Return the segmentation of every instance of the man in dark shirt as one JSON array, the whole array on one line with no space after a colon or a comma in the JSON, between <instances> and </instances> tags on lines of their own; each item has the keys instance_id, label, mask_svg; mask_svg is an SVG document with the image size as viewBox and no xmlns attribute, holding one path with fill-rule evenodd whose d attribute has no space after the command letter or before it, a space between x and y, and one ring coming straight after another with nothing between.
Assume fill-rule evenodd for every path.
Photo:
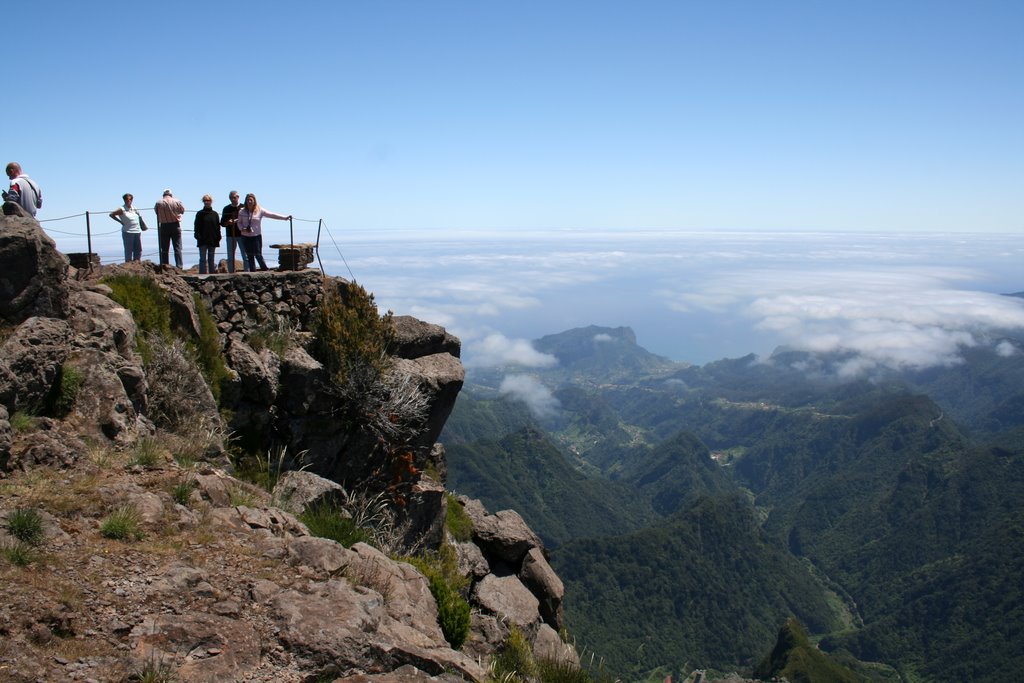
<instances>
[{"instance_id":1,"label":"man in dark shirt","mask_svg":"<svg viewBox=\"0 0 1024 683\"><path fill-rule=\"evenodd\" d=\"M225 228L227 255L227 269L229 273L235 273L235 256L236 248L240 243L238 240L240 236L237 225L237 218L239 210L242 208L239 202L239 195L237 191L232 190L229 194L230 204L225 206L221 213L221 220L220 225Z\"/></svg>"}]
</instances>

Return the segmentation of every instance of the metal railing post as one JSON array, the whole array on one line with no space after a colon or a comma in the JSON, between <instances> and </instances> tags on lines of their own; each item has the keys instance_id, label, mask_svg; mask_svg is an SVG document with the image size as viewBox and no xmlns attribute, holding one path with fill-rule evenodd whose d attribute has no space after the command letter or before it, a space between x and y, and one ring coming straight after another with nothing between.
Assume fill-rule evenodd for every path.
<instances>
[{"instance_id":1,"label":"metal railing post","mask_svg":"<svg viewBox=\"0 0 1024 683\"><path fill-rule=\"evenodd\" d=\"M87 229L87 257L89 264L89 272L91 272L93 267L91 256L92 256L91 231L90 213L87 211L85 212Z\"/></svg>"},{"instance_id":2,"label":"metal railing post","mask_svg":"<svg viewBox=\"0 0 1024 683\"><path fill-rule=\"evenodd\" d=\"M315 247L317 258L322 274L326 274L325 273L319 253L319 244L322 226L323 224L323 219L321 218L318 222L318 226Z\"/></svg>"}]
</instances>

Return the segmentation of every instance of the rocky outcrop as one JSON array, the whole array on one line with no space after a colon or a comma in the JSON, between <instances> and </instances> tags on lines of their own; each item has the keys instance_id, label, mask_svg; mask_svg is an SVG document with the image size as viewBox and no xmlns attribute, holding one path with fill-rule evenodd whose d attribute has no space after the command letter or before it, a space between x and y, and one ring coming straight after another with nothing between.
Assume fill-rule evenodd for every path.
<instances>
[{"instance_id":1,"label":"rocky outcrop","mask_svg":"<svg viewBox=\"0 0 1024 683\"><path fill-rule=\"evenodd\" d=\"M31 217L4 216L0 233L0 318L10 323L19 323L33 316L60 318L65 318L69 311L69 288L66 278L69 265L66 257L57 251L55 243L40 229L38 223Z\"/></svg>"},{"instance_id":2,"label":"rocky outcrop","mask_svg":"<svg viewBox=\"0 0 1024 683\"><path fill-rule=\"evenodd\" d=\"M527 634L539 655L571 658L574 652L560 641L562 586L546 562L541 541L513 511L489 514L478 501L461 499L475 525L472 541L458 542L445 535L444 450L436 441L464 380L458 340L438 326L397 315L388 382L413 389L426 406L395 446L339 418L345 411L326 371L304 346L326 280L317 272L191 277L144 262L76 271L30 217L0 218L0 475L13 481L0 491L0 511L37 507L46 522L40 543L50 560L21 575L11 574L0 591L0 631L12 646L0 652L0 670L18 672L19 680L125 680L155 666L184 681L417 680L487 679L486 663L515 627ZM347 549L333 541L312 537L298 515L321 502L345 502L354 494L388 500L407 547L453 546L473 609L471 635L459 651L446 643L428 581L418 570L362 543ZM168 343L161 361L143 360L135 318L113 299L104 278L124 274L149 278L167 295L172 329L195 345L210 343L206 312L211 313L226 370L219 382L219 405L186 347ZM267 470L287 469L273 494L235 478L221 453L226 428L262 454ZM121 509L131 511L140 527L125 541L112 541L100 531L105 519ZM93 654L75 659L56 658L44 645L67 637ZM165 414L177 395L182 409L171 422ZM154 540L146 550L129 542L144 537ZM16 544L0 529L0 546Z\"/></svg>"}]
</instances>

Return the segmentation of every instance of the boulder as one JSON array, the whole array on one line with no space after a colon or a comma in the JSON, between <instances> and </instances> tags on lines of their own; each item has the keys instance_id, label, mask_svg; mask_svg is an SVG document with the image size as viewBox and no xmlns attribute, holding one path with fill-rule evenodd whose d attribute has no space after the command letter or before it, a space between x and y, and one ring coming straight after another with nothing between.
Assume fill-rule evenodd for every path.
<instances>
[{"instance_id":1,"label":"boulder","mask_svg":"<svg viewBox=\"0 0 1024 683\"><path fill-rule=\"evenodd\" d=\"M49 418L34 418L35 428L30 434L15 435L7 462L3 464L5 470L21 469L26 471L37 467L66 468L74 466L80 457L86 454L88 450L87 446L72 430L67 428L60 422Z\"/></svg>"},{"instance_id":2,"label":"boulder","mask_svg":"<svg viewBox=\"0 0 1024 683\"><path fill-rule=\"evenodd\" d=\"M135 346L137 327L130 311L108 297L112 291L106 285L95 285L93 289L74 291L70 299L71 309L68 322L76 334L75 343L79 346L117 353L126 359L138 363Z\"/></svg>"},{"instance_id":3,"label":"boulder","mask_svg":"<svg viewBox=\"0 0 1024 683\"><path fill-rule=\"evenodd\" d=\"M444 486L427 476L421 476L412 486L406 497L406 504L403 510L403 521L409 525L405 537L406 543L412 546L419 545L429 548L437 548L443 539L447 502Z\"/></svg>"},{"instance_id":4,"label":"boulder","mask_svg":"<svg viewBox=\"0 0 1024 683\"><path fill-rule=\"evenodd\" d=\"M539 622L540 618L538 600L522 583L516 576L507 576L501 577L490 574L474 586L472 596L474 602L485 611L504 619L524 630Z\"/></svg>"},{"instance_id":5,"label":"boulder","mask_svg":"<svg viewBox=\"0 0 1024 683\"><path fill-rule=\"evenodd\" d=\"M282 508L291 513L297 515L301 514L304 510L324 504L335 504L339 509L346 496L344 489L337 483L305 470L292 470L281 475L273 490L272 497Z\"/></svg>"},{"instance_id":6,"label":"boulder","mask_svg":"<svg viewBox=\"0 0 1024 683\"><path fill-rule=\"evenodd\" d=\"M471 542L454 542L450 541L453 548L455 550L458 570L462 575L471 577L475 580L479 580L485 576L490 572L490 568L486 559L477 545Z\"/></svg>"},{"instance_id":7,"label":"boulder","mask_svg":"<svg viewBox=\"0 0 1024 683\"><path fill-rule=\"evenodd\" d=\"M462 344L458 338L448 333L442 326L425 322L411 316L392 316L395 337L388 351L393 355L400 358L413 359L439 353L445 353L459 358Z\"/></svg>"},{"instance_id":8,"label":"boulder","mask_svg":"<svg viewBox=\"0 0 1024 683\"><path fill-rule=\"evenodd\" d=\"M468 656L448 648L436 624L436 607L429 593L419 606L424 613L413 622L427 625L429 610L433 607L434 627L418 634L415 628L392 617L384 597L374 590L353 587L343 578L310 584L308 592L284 590L270 600L270 613L279 628L279 637L299 666L318 668L329 661L340 677L355 674L380 674L410 665L433 676L450 672L473 681L486 681L486 670Z\"/></svg>"},{"instance_id":9,"label":"boulder","mask_svg":"<svg viewBox=\"0 0 1024 683\"><path fill-rule=\"evenodd\" d=\"M296 566L303 566L333 576L344 570L356 560L356 554L351 550L344 548L341 544L329 539L310 536L291 539L287 542L286 548L289 563Z\"/></svg>"},{"instance_id":10,"label":"boulder","mask_svg":"<svg viewBox=\"0 0 1024 683\"><path fill-rule=\"evenodd\" d=\"M562 582L545 558L541 549L536 547L530 549L524 557L519 576L523 583L538 598L541 615L545 622L557 630L562 628L563 622L562 602L564 595L564 586Z\"/></svg>"},{"instance_id":11,"label":"boulder","mask_svg":"<svg viewBox=\"0 0 1024 683\"><path fill-rule=\"evenodd\" d=\"M528 526L519 514L513 510L502 510L493 515L474 516L470 513L474 523L473 538L488 557L495 558L517 568L521 565L523 558L532 548L543 548L543 542ZM466 506L467 512L470 512L470 506Z\"/></svg>"},{"instance_id":12,"label":"boulder","mask_svg":"<svg viewBox=\"0 0 1024 683\"><path fill-rule=\"evenodd\" d=\"M68 259L56 249L56 244L40 227L34 218L10 216L0 217L0 318L11 323L20 323L31 317L66 318L69 312L69 292L66 277L69 264Z\"/></svg>"},{"instance_id":13,"label":"boulder","mask_svg":"<svg viewBox=\"0 0 1024 683\"><path fill-rule=\"evenodd\" d=\"M572 645L565 643L554 629L547 624L541 624L531 638L531 644L534 656L537 660L545 660L578 667L580 662L578 653Z\"/></svg>"},{"instance_id":14,"label":"boulder","mask_svg":"<svg viewBox=\"0 0 1024 683\"><path fill-rule=\"evenodd\" d=\"M96 349L76 353L74 357L67 362L66 367L73 368L82 375L82 383L75 398L72 411L68 419L78 430L80 434L94 438L106 438L121 444L134 443L138 433L138 416L133 402L127 393L117 369L111 367L109 361L119 365L125 361L118 355L102 353Z\"/></svg>"}]
</instances>

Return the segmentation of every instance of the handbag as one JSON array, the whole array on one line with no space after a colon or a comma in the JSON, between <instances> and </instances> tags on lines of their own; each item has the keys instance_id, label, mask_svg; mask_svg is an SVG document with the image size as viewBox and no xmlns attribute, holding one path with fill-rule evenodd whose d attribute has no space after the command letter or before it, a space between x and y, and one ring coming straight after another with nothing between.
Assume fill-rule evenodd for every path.
<instances>
[{"instance_id":1,"label":"handbag","mask_svg":"<svg viewBox=\"0 0 1024 683\"><path fill-rule=\"evenodd\" d=\"M139 219L140 227L142 231L147 231L148 227L145 222L141 214L139 214Z\"/></svg>"}]
</instances>

